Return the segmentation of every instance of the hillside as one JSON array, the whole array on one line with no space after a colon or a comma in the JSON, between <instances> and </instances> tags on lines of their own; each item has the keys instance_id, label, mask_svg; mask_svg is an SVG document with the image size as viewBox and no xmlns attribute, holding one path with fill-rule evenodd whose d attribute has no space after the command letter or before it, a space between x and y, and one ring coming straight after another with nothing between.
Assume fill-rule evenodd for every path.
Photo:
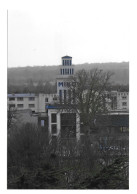
<instances>
[{"instance_id":1,"label":"hillside","mask_svg":"<svg viewBox=\"0 0 137 194\"><path fill-rule=\"evenodd\" d=\"M26 67L8 68L8 80L10 84L14 84L17 85L28 82L30 80L34 81L32 82L37 82L41 80L44 81L55 81L56 77L59 73L59 66L36 66L32 67L28 66ZM124 62L118 63L112 62L114 63L93 63L89 64L87 63L83 64L79 64L75 65L75 72L76 72L81 69L83 69L90 70L94 68L98 68L103 70L106 71L110 71L114 73L112 80L114 83L115 84L123 84L125 85L129 83L129 64L128 62Z\"/></svg>"}]
</instances>

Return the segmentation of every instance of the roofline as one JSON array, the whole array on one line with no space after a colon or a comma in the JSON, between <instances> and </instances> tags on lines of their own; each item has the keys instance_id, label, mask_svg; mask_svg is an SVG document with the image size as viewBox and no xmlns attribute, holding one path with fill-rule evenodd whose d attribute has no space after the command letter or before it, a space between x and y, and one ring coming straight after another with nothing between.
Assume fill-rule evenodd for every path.
<instances>
[{"instance_id":1,"label":"roofline","mask_svg":"<svg viewBox=\"0 0 137 194\"><path fill-rule=\"evenodd\" d=\"M69 56L63 56L65 57L61 57L64 58L73 58Z\"/></svg>"}]
</instances>

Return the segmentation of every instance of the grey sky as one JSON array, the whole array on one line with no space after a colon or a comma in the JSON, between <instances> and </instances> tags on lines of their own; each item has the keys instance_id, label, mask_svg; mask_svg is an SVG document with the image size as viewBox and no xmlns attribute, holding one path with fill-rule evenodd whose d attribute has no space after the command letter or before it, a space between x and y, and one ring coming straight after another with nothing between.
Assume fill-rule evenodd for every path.
<instances>
[{"instance_id":1,"label":"grey sky","mask_svg":"<svg viewBox=\"0 0 137 194\"><path fill-rule=\"evenodd\" d=\"M98 0L94 1L68 1L53 1L58 2L53 5L52 1L45 1L47 2L43 8L33 10L33 8L26 11L20 10L8 10L8 67L45 65L59 65L61 62L61 57L66 54L73 57L73 63L75 64L89 62L87 63L96 62L108 62L113 61L118 62L129 60L128 51L128 12L126 2L122 1L105 0L101 1Z\"/></svg>"}]
</instances>

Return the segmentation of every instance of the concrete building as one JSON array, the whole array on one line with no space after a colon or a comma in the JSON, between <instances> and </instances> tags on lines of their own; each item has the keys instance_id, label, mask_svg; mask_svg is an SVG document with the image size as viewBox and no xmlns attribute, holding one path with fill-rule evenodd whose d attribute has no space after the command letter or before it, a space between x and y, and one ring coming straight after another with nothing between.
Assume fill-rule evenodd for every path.
<instances>
[{"instance_id":1,"label":"concrete building","mask_svg":"<svg viewBox=\"0 0 137 194\"><path fill-rule=\"evenodd\" d=\"M128 113L129 109L129 93L127 92L121 92L115 91L111 91L110 93L111 107L111 111L127 111Z\"/></svg>"},{"instance_id":2,"label":"concrete building","mask_svg":"<svg viewBox=\"0 0 137 194\"><path fill-rule=\"evenodd\" d=\"M30 93L26 94L8 94L8 108L13 108L17 110L31 110L32 112L39 113L46 112L46 105L50 104L54 104L57 100L57 95L55 94L33 94Z\"/></svg>"}]
</instances>

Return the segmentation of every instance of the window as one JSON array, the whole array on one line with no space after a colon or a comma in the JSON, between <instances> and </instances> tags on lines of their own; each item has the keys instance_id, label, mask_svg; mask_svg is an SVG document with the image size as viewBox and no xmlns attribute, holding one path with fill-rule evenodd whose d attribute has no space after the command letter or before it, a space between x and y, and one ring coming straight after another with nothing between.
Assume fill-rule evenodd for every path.
<instances>
[{"instance_id":1,"label":"window","mask_svg":"<svg viewBox=\"0 0 137 194\"><path fill-rule=\"evenodd\" d=\"M51 116L51 121L52 123L56 123L57 122L56 113L52 113Z\"/></svg>"},{"instance_id":2,"label":"window","mask_svg":"<svg viewBox=\"0 0 137 194\"><path fill-rule=\"evenodd\" d=\"M70 61L70 66L71 64L71 59Z\"/></svg>"},{"instance_id":3,"label":"window","mask_svg":"<svg viewBox=\"0 0 137 194\"><path fill-rule=\"evenodd\" d=\"M23 101L23 97L19 97L18 96L17 101Z\"/></svg>"},{"instance_id":4,"label":"window","mask_svg":"<svg viewBox=\"0 0 137 194\"><path fill-rule=\"evenodd\" d=\"M23 104L17 104L18 109L19 108L23 108Z\"/></svg>"},{"instance_id":5,"label":"window","mask_svg":"<svg viewBox=\"0 0 137 194\"><path fill-rule=\"evenodd\" d=\"M15 104L11 104L10 103L9 108L15 108Z\"/></svg>"},{"instance_id":6,"label":"window","mask_svg":"<svg viewBox=\"0 0 137 194\"><path fill-rule=\"evenodd\" d=\"M55 95L53 98L53 100L57 100L57 96Z\"/></svg>"},{"instance_id":7,"label":"window","mask_svg":"<svg viewBox=\"0 0 137 194\"><path fill-rule=\"evenodd\" d=\"M52 134L56 134L57 132L57 125L56 124L52 124L51 126Z\"/></svg>"},{"instance_id":8,"label":"window","mask_svg":"<svg viewBox=\"0 0 137 194\"><path fill-rule=\"evenodd\" d=\"M72 68L72 76L74 72L74 71Z\"/></svg>"},{"instance_id":9,"label":"window","mask_svg":"<svg viewBox=\"0 0 137 194\"><path fill-rule=\"evenodd\" d=\"M127 96L122 96L122 99L127 99Z\"/></svg>"},{"instance_id":10,"label":"window","mask_svg":"<svg viewBox=\"0 0 137 194\"><path fill-rule=\"evenodd\" d=\"M9 101L15 101L15 98L11 97L13 98L9 98Z\"/></svg>"},{"instance_id":11,"label":"window","mask_svg":"<svg viewBox=\"0 0 137 194\"><path fill-rule=\"evenodd\" d=\"M74 113L61 113L61 137L64 138L75 138L76 136L76 114Z\"/></svg>"},{"instance_id":12,"label":"window","mask_svg":"<svg viewBox=\"0 0 137 194\"><path fill-rule=\"evenodd\" d=\"M68 90L68 98L70 104L71 101L71 90Z\"/></svg>"},{"instance_id":13,"label":"window","mask_svg":"<svg viewBox=\"0 0 137 194\"><path fill-rule=\"evenodd\" d=\"M62 90L59 90L59 95L61 99L62 96Z\"/></svg>"},{"instance_id":14,"label":"window","mask_svg":"<svg viewBox=\"0 0 137 194\"><path fill-rule=\"evenodd\" d=\"M61 104L62 102L62 90L59 90L59 98Z\"/></svg>"},{"instance_id":15,"label":"window","mask_svg":"<svg viewBox=\"0 0 137 194\"><path fill-rule=\"evenodd\" d=\"M29 104L29 108L34 108L35 106L35 104Z\"/></svg>"},{"instance_id":16,"label":"window","mask_svg":"<svg viewBox=\"0 0 137 194\"><path fill-rule=\"evenodd\" d=\"M127 102L122 102L122 106L127 106Z\"/></svg>"},{"instance_id":17,"label":"window","mask_svg":"<svg viewBox=\"0 0 137 194\"><path fill-rule=\"evenodd\" d=\"M41 127L44 127L44 120L41 120Z\"/></svg>"},{"instance_id":18,"label":"window","mask_svg":"<svg viewBox=\"0 0 137 194\"><path fill-rule=\"evenodd\" d=\"M66 90L64 90L64 104L66 101Z\"/></svg>"},{"instance_id":19,"label":"window","mask_svg":"<svg viewBox=\"0 0 137 194\"><path fill-rule=\"evenodd\" d=\"M48 102L48 98L45 98L45 102Z\"/></svg>"},{"instance_id":20,"label":"window","mask_svg":"<svg viewBox=\"0 0 137 194\"><path fill-rule=\"evenodd\" d=\"M34 101L35 99L35 97L29 97L29 101Z\"/></svg>"}]
</instances>

